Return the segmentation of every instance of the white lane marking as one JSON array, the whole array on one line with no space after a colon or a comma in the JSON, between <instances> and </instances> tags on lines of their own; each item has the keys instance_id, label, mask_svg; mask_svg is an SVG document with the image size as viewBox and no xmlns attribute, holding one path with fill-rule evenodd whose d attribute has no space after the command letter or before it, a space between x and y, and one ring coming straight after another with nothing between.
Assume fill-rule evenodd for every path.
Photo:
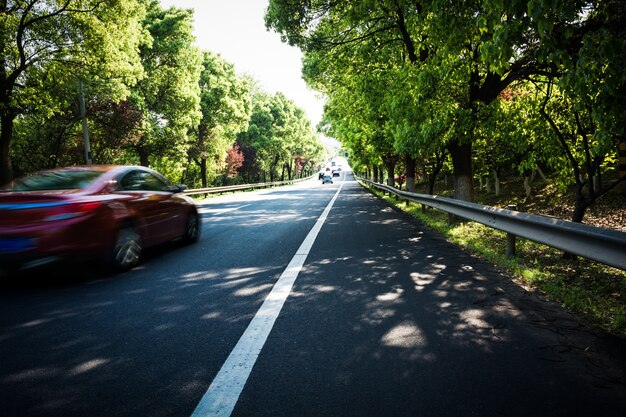
<instances>
[{"instance_id":1,"label":"white lane marking","mask_svg":"<svg viewBox=\"0 0 626 417\"><path fill-rule=\"evenodd\" d=\"M248 204L241 206L237 207L222 209L217 209L201 208L199 211L201 214L208 213L216 215L221 214L232 211L238 210L242 208L250 206L252 204Z\"/></svg>"},{"instance_id":2,"label":"white lane marking","mask_svg":"<svg viewBox=\"0 0 626 417\"><path fill-rule=\"evenodd\" d=\"M229 417L235 406L253 367L274 324L283 306L319 232L342 188L343 183L337 191L307 236L263 303L216 376L193 413L191 417Z\"/></svg>"}]
</instances>

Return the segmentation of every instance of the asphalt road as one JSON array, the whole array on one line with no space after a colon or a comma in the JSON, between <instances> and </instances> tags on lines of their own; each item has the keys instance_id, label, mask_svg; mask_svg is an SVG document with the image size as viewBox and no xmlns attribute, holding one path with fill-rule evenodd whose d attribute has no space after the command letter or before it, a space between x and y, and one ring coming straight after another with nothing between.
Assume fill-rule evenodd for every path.
<instances>
[{"instance_id":1,"label":"asphalt road","mask_svg":"<svg viewBox=\"0 0 626 417\"><path fill-rule=\"evenodd\" d=\"M336 194L336 198L266 339L232 411L233 416L614 416L626 411L626 343L592 329L558 307L527 292L488 265L454 247L428 229L392 209L360 187L349 174L332 185L313 182L283 188L219 197L202 202L203 232L199 243L186 247L168 245L150 252L143 265L125 274L111 276L84 265L34 271L14 281L0 283L0 416L191 416L233 350L314 225Z\"/></svg>"}]
</instances>

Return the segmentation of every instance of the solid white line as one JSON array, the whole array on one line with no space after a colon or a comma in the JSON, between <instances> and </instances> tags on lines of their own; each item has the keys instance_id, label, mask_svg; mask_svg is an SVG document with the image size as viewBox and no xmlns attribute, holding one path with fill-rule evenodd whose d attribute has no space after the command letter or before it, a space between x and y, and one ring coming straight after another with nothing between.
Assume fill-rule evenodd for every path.
<instances>
[{"instance_id":1,"label":"solid white line","mask_svg":"<svg viewBox=\"0 0 626 417\"><path fill-rule=\"evenodd\" d=\"M301 270L315 240L343 186L343 182L307 236L263 303L216 376L193 413L191 417L229 417L235 406L253 367L274 324Z\"/></svg>"}]
</instances>

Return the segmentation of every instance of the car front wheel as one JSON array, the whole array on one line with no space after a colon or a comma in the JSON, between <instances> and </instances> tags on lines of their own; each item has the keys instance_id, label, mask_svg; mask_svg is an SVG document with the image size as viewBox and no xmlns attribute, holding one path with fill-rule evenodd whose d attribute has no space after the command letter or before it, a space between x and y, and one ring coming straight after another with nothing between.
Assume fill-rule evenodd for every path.
<instances>
[{"instance_id":1,"label":"car front wheel","mask_svg":"<svg viewBox=\"0 0 626 417\"><path fill-rule=\"evenodd\" d=\"M183 236L183 244L189 244L194 243L198 240L200 233L200 219L197 211L194 210L190 212L188 217L185 232Z\"/></svg>"},{"instance_id":2,"label":"car front wheel","mask_svg":"<svg viewBox=\"0 0 626 417\"><path fill-rule=\"evenodd\" d=\"M116 271L125 271L132 268L138 264L141 256L142 249L140 236L133 227L123 227L118 233L111 260L112 266Z\"/></svg>"}]
</instances>

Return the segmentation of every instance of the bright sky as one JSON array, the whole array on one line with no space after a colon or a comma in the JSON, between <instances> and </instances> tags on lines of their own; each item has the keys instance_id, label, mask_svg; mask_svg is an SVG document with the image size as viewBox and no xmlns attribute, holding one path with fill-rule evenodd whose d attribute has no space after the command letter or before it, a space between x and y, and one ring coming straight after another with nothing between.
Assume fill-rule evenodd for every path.
<instances>
[{"instance_id":1,"label":"bright sky","mask_svg":"<svg viewBox=\"0 0 626 417\"><path fill-rule=\"evenodd\" d=\"M194 9L194 32L198 48L218 53L227 61L233 63L237 72L241 74L247 73L252 75L266 91L273 94L280 91L306 112L315 127L321 118L323 110L323 100L317 97L317 93L309 89L301 78L301 50L282 43L277 33L265 31L264 14L269 0L160 0L163 7L175 6L181 8Z\"/></svg>"}]
</instances>

